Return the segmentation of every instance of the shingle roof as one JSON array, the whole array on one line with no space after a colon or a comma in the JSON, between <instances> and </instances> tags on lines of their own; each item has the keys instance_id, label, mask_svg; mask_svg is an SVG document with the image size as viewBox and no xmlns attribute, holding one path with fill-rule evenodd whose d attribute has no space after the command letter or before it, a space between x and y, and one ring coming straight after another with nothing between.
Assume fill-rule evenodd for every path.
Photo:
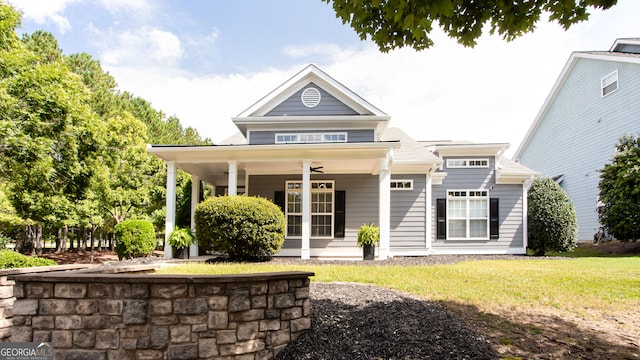
<instances>
[{"instance_id":1,"label":"shingle roof","mask_svg":"<svg viewBox=\"0 0 640 360\"><path fill-rule=\"evenodd\" d=\"M410 137L410 136L400 129L395 127L388 127L382 135L381 140L384 141L400 141L401 147L394 152L394 161L401 162L439 162L441 159L429 150L430 146L422 142L419 142Z\"/></svg>"}]
</instances>

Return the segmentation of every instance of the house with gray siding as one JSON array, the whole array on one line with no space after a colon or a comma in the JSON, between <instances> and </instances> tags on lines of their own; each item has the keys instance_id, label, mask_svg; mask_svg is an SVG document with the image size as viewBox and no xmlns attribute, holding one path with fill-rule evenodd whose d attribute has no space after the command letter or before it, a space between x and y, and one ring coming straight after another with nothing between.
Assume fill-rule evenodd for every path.
<instances>
[{"instance_id":1,"label":"house with gray siding","mask_svg":"<svg viewBox=\"0 0 640 360\"><path fill-rule=\"evenodd\" d=\"M198 194L201 181L214 186L216 195L243 194L268 198L281 207L287 219L285 242L278 256L338 258L357 258L363 254L356 244L358 228L363 224L374 223L380 227L380 240L376 251L378 260L396 256L422 256L432 254L522 254L526 252L526 203L527 185L538 173L502 156L509 144L482 144L447 141L417 141L398 128L389 127L390 116L362 98L315 66L311 64L232 120L240 132L218 145L196 146L150 145L147 150L167 163L167 199L166 234L171 234L175 221L176 169L181 169L192 176L193 194ZM165 256L171 257L171 248L165 245ZM192 215L198 199L192 198ZM193 247L191 255L197 255L197 247Z\"/></svg>"},{"instance_id":2,"label":"house with gray siding","mask_svg":"<svg viewBox=\"0 0 640 360\"><path fill-rule=\"evenodd\" d=\"M594 234L600 226L597 216L599 172L610 160L620 136L629 134L637 136L640 132L640 39L617 39L608 51L585 51L572 53L513 158L522 164L540 171L541 175L553 177L565 190L573 202L577 215L579 230L578 240L592 240Z\"/></svg>"}]
</instances>

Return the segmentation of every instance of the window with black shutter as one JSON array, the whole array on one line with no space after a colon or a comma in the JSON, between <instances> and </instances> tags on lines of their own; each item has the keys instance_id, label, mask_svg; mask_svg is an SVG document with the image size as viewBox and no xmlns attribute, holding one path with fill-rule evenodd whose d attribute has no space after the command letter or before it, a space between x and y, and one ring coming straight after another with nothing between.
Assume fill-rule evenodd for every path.
<instances>
[{"instance_id":1,"label":"window with black shutter","mask_svg":"<svg viewBox=\"0 0 640 360\"><path fill-rule=\"evenodd\" d=\"M436 199L436 210L437 226L436 224L437 230L437 234L436 239L446 239L446 205L447 199Z\"/></svg>"},{"instance_id":2,"label":"window with black shutter","mask_svg":"<svg viewBox=\"0 0 640 360\"><path fill-rule=\"evenodd\" d=\"M489 213L490 221L489 229L490 227L490 239L499 239L499 198L490 198L490 208Z\"/></svg>"}]
</instances>

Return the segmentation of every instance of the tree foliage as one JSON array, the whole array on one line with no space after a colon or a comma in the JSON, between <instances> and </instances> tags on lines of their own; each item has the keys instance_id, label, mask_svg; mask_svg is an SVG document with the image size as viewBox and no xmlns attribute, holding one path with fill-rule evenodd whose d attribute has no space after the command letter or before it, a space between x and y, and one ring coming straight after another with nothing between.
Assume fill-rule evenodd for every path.
<instances>
[{"instance_id":1,"label":"tree foliage","mask_svg":"<svg viewBox=\"0 0 640 360\"><path fill-rule=\"evenodd\" d=\"M371 38L383 52L407 46L421 51L434 45L431 35L434 26L440 26L447 35L465 46L475 46L487 23L491 34L497 33L504 39L509 41L533 31L543 12L549 13L549 21L554 21L561 25L565 30L574 24L589 19L589 8L608 9L616 4L618 0L498 0L494 1L448 0L411 1L401 0L322 0L332 4L337 16L345 24L349 24L363 40Z\"/></svg>"},{"instance_id":2,"label":"tree foliage","mask_svg":"<svg viewBox=\"0 0 640 360\"><path fill-rule=\"evenodd\" d=\"M630 135L625 135L620 138L616 148L616 152L612 157L611 162L605 165L601 172L599 186L600 193L599 198L602 205L598 209L599 220L608 230L612 234L621 241L635 241L640 238L640 137L635 138Z\"/></svg>"},{"instance_id":3,"label":"tree foliage","mask_svg":"<svg viewBox=\"0 0 640 360\"><path fill-rule=\"evenodd\" d=\"M544 255L546 251L569 251L576 246L578 229L576 214L572 203L566 192L554 181L548 177L534 179L528 193L528 248L532 250L539 256Z\"/></svg>"}]
</instances>

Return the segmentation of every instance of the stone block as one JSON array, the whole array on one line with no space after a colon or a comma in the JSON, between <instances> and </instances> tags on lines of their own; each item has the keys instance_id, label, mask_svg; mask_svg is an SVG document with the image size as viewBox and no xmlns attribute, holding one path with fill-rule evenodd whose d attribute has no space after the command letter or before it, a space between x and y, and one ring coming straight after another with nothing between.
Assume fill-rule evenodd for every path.
<instances>
[{"instance_id":1,"label":"stone block","mask_svg":"<svg viewBox=\"0 0 640 360\"><path fill-rule=\"evenodd\" d=\"M281 311L278 309L268 309L266 310L265 311L265 318L268 319L279 319Z\"/></svg>"},{"instance_id":2,"label":"stone block","mask_svg":"<svg viewBox=\"0 0 640 360\"><path fill-rule=\"evenodd\" d=\"M149 311L150 315L165 315L172 314L173 310L172 301L167 299L151 299L149 302Z\"/></svg>"},{"instance_id":3,"label":"stone block","mask_svg":"<svg viewBox=\"0 0 640 360\"><path fill-rule=\"evenodd\" d=\"M169 343L170 335L168 327L157 327L155 326L151 328L149 337L150 341L150 347L153 349L166 349Z\"/></svg>"},{"instance_id":4,"label":"stone block","mask_svg":"<svg viewBox=\"0 0 640 360\"><path fill-rule=\"evenodd\" d=\"M105 351L93 350L78 350L74 349L65 351L64 359L67 360L107 360L107 355Z\"/></svg>"},{"instance_id":5,"label":"stone block","mask_svg":"<svg viewBox=\"0 0 640 360\"><path fill-rule=\"evenodd\" d=\"M185 343L191 341L191 325L179 325L177 326L170 326L170 335L171 343Z\"/></svg>"},{"instance_id":6,"label":"stone block","mask_svg":"<svg viewBox=\"0 0 640 360\"><path fill-rule=\"evenodd\" d=\"M82 317L78 315L65 315L61 316L55 316L55 328L61 330L69 330L82 329L83 327Z\"/></svg>"},{"instance_id":7,"label":"stone block","mask_svg":"<svg viewBox=\"0 0 640 360\"><path fill-rule=\"evenodd\" d=\"M99 313L105 315L122 315L123 309L123 301L115 299L106 299L99 301Z\"/></svg>"},{"instance_id":8,"label":"stone block","mask_svg":"<svg viewBox=\"0 0 640 360\"><path fill-rule=\"evenodd\" d=\"M186 325L201 324L206 324L207 320L207 312L204 313L199 315L189 315L179 316L179 323L182 324Z\"/></svg>"},{"instance_id":9,"label":"stone block","mask_svg":"<svg viewBox=\"0 0 640 360\"><path fill-rule=\"evenodd\" d=\"M114 292L112 284L95 283L91 283L88 287L88 298L106 299L113 298L113 294Z\"/></svg>"},{"instance_id":10,"label":"stone block","mask_svg":"<svg viewBox=\"0 0 640 360\"><path fill-rule=\"evenodd\" d=\"M173 345L169 346L167 354L169 360L189 360L198 358L198 344L185 344L183 345Z\"/></svg>"},{"instance_id":11,"label":"stone block","mask_svg":"<svg viewBox=\"0 0 640 360\"><path fill-rule=\"evenodd\" d=\"M149 297L149 286L146 284L132 284L131 287L131 298L134 299L145 299Z\"/></svg>"},{"instance_id":12,"label":"stone block","mask_svg":"<svg viewBox=\"0 0 640 360\"><path fill-rule=\"evenodd\" d=\"M14 297L19 299L24 297L24 287L22 283L18 283L13 286L13 295Z\"/></svg>"},{"instance_id":13,"label":"stone block","mask_svg":"<svg viewBox=\"0 0 640 360\"><path fill-rule=\"evenodd\" d=\"M35 330L33 332L33 342L51 342L51 331Z\"/></svg>"},{"instance_id":14,"label":"stone block","mask_svg":"<svg viewBox=\"0 0 640 360\"><path fill-rule=\"evenodd\" d=\"M162 351L156 350L140 350L136 351L136 360L160 360L164 358L164 355Z\"/></svg>"},{"instance_id":15,"label":"stone block","mask_svg":"<svg viewBox=\"0 0 640 360\"><path fill-rule=\"evenodd\" d=\"M130 326L126 326L122 329L121 330L121 338L141 338L149 336L149 326L147 325L132 325Z\"/></svg>"},{"instance_id":16,"label":"stone block","mask_svg":"<svg viewBox=\"0 0 640 360\"><path fill-rule=\"evenodd\" d=\"M307 317L311 315L311 303L309 299L305 299L303 302L302 309L303 307L303 316Z\"/></svg>"},{"instance_id":17,"label":"stone block","mask_svg":"<svg viewBox=\"0 0 640 360\"><path fill-rule=\"evenodd\" d=\"M309 298L309 288L307 287L305 288L299 288L295 290L295 298L298 299L305 299Z\"/></svg>"},{"instance_id":18,"label":"stone block","mask_svg":"<svg viewBox=\"0 0 640 360\"><path fill-rule=\"evenodd\" d=\"M220 345L219 348L220 355L224 356L233 355L239 355L243 354L254 353L265 349L265 345L264 341L260 340L248 340L250 341L240 342L233 344Z\"/></svg>"},{"instance_id":19,"label":"stone block","mask_svg":"<svg viewBox=\"0 0 640 360\"><path fill-rule=\"evenodd\" d=\"M32 327L30 326L15 326L12 328L11 337L11 342L32 342L33 332Z\"/></svg>"},{"instance_id":20,"label":"stone block","mask_svg":"<svg viewBox=\"0 0 640 360\"><path fill-rule=\"evenodd\" d=\"M251 283L249 287L250 295L264 295L268 293L268 291L269 287L267 282L260 282L258 283Z\"/></svg>"},{"instance_id":21,"label":"stone block","mask_svg":"<svg viewBox=\"0 0 640 360\"><path fill-rule=\"evenodd\" d=\"M73 332L73 343L74 347L85 348L94 348L95 345L96 335L94 331L86 330L77 330Z\"/></svg>"},{"instance_id":22,"label":"stone block","mask_svg":"<svg viewBox=\"0 0 640 360\"><path fill-rule=\"evenodd\" d=\"M55 349L60 348L72 348L73 342L72 331L62 330L55 330L51 332L52 336L52 340Z\"/></svg>"},{"instance_id":23,"label":"stone block","mask_svg":"<svg viewBox=\"0 0 640 360\"><path fill-rule=\"evenodd\" d=\"M120 340L120 345L122 349L132 350L136 350L137 348L137 339L133 338L125 338L121 337Z\"/></svg>"},{"instance_id":24,"label":"stone block","mask_svg":"<svg viewBox=\"0 0 640 360\"><path fill-rule=\"evenodd\" d=\"M114 330L102 330L96 331L95 340L95 349L119 349L119 335L118 331Z\"/></svg>"},{"instance_id":25,"label":"stone block","mask_svg":"<svg viewBox=\"0 0 640 360\"><path fill-rule=\"evenodd\" d=\"M229 297L225 296L210 296L208 299L208 305L210 310L218 311L227 310Z\"/></svg>"},{"instance_id":26,"label":"stone block","mask_svg":"<svg viewBox=\"0 0 640 360\"><path fill-rule=\"evenodd\" d=\"M245 311L239 312L235 314L234 315L236 321L252 321L265 319L265 310L261 309L252 309Z\"/></svg>"},{"instance_id":27,"label":"stone block","mask_svg":"<svg viewBox=\"0 0 640 360\"><path fill-rule=\"evenodd\" d=\"M198 284L198 285L195 289L195 296L210 296L223 294L225 289L223 286L210 284Z\"/></svg>"},{"instance_id":28,"label":"stone block","mask_svg":"<svg viewBox=\"0 0 640 360\"><path fill-rule=\"evenodd\" d=\"M260 323L259 330L262 331L271 331L280 330L280 320L278 319L267 319L265 320L261 320Z\"/></svg>"},{"instance_id":29,"label":"stone block","mask_svg":"<svg viewBox=\"0 0 640 360\"><path fill-rule=\"evenodd\" d=\"M252 340L258 338L259 328L259 321L252 321L250 322L244 322L238 324L237 333L237 337L239 341L246 340Z\"/></svg>"},{"instance_id":30,"label":"stone block","mask_svg":"<svg viewBox=\"0 0 640 360\"><path fill-rule=\"evenodd\" d=\"M281 314L281 320L288 320L297 319L301 317L303 312L301 307L294 307L292 308L282 309Z\"/></svg>"},{"instance_id":31,"label":"stone block","mask_svg":"<svg viewBox=\"0 0 640 360\"><path fill-rule=\"evenodd\" d=\"M269 282L269 294L275 294L284 293L288 292L288 280L275 280Z\"/></svg>"},{"instance_id":32,"label":"stone block","mask_svg":"<svg viewBox=\"0 0 640 360\"><path fill-rule=\"evenodd\" d=\"M229 295L229 303L228 310L231 312L235 312L249 310L251 307L249 295L249 290L243 291L236 291Z\"/></svg>"},{"instance_id":33,"label":"stone block","mask_svg":"<svg viewBox=\"0 0 640 360\"><path fill-rule=\"evenodd\" d=\"M292 279L288 281L289 287L290 288L298 288L303 287L304 283L303 279Z\"/></svg>"},{"instance_id":34,"label":"stone block","mask_svg":"<svg viewBox=\"0 0 640 360\"><path fill-rule=\"evenodd\" d=\"M232 344L238 341L235 330L220 330L216 332L216 340L218 344Z\"/></svg>"},{"instance_id":35,"label":"stone block","mask_svg":"<svg viewBox=\"0 0 640 360\"><path fill-rule=\"evenodd\" d=\"M25 283L25 294L27 298L50 298L53 294L53 283Z\"/></svg>"},{"instance_id":36,"label":"stone block","mask_svg":"<svg viewBox=\"0 0 640 360\"><path fill-rule=\"evenodd\" d=\"M291 321L291 332L297 332L309 329L311 328L311 319L307 317L308 318L302 318L296 319Z\"/></svg>"},{"instance_id":37,"label":"stone block","mask_svg":"<svg viewBox=\"0 0 640 360\"><path fill-rule=\"evenodd\" d=\"M254 360L270 360L274 358L273 352L270 350L264 350L255 354L255 356Z\"/></svg>"},{"instance_id":38,"label":"stone block","mask_svg":"<svg viewBox=\"0 0 640 360\"><path fill-rule=\"evenodd\" d=\"M263 309L267 307L267 296L265 295L260 295L256 296L251 296L250 300L251 302L251 308L254 309Z\"/></svg>"},{"instance_id":39,"label":"stone block","mask_svg":"<svg viewBox=\"0 0 640 360\"><path fill-rule=\"evenodd\" d=\"M125 324L145 324L147 321L147 302L143 300L124 300L123 311L122 310L123 322Z\"/></svg>"},{"instance_id":40,"label":"stone block","mask_svg":"<svg viewBox=\"0 0 640 360\"><path fill-rule=\"evenodd\" d=\"M115 298L124 299L128 299L132 298L132 286L131 284L121 283L117 283L112 285L113 291L113 297Z\"/></svg>"},{"instance_id":41,"label":"stone block","mask_svg":"<svg viewBox=\"0 0 640 360\"><path fill-rule=\"evenodd\" d=\"M185 298L174 300L173 304L174 310L173 309L174 314L181 315L187 315L202 314L207 312L208 308L207 300L204 298Z\"/></svg>"},{"instance_id":42,"label":"stone block","mask_svg":"<svg viewBox=\"0 0 640 360\"><path fill-rule=\"evenodd\" d=\"M150 287L150 297L169 299L186 297L188 294L188 288L187 284L151 284Z\"/></svg>"},{"instance_id":43,"label":"stone block","mask_svg":"<svg viewBox=\"0 0 640 360\"><path fill-rule=\"evenodd\" d=\"M210 311L208 315L208 320L207 322L209 329L227 329L228 325L228 313L225 311Z\"/></svg>"},{"instance_id":44,"label":"stone block","mask_svg":"<svg viewBox=\"0 0 640 360\"><path fill-rule=\"evenodd\" d=\"M108 350L107 352L108 360L136 360L136 356L135 351L128 350L122 349L118 349L116 350Z\"/></svg>"},{"instance_id":45,"label":"stone block","mask_svg":"<svg viewBox=\"0 0 640 360\"><path fill-rule=\"evenodd\" d=\"M4 299L11 298L14 296L13 291L13 285L4 285L0 286L0 299Z\"/></svg>"},{"instance_id":46,"label":"stone block","mask_svg":"<svg viewBox=\"0 0 640 360\"><path fill-rule=\"evenodd\" d=\"M77 299L75 310L77 315L90 315L99 312L99 303L97 299Z\"/></svg>"},{"instance_id":47,"label":"stone block","mask_svg":"<svg viewBox=\"0 0 640 360\"><path fill-rule=\"evenodd\" d=\"M84 298L87 294L87 284L83 283L57 283L54 287L54 296L57 298L62 298L79 299Z\"/></svg>"},{"instance_id":48,"label":"stone block","mask_svg":"<svg viewBox=\"0 0 640 360\"><path fill-rule=\"evenodd\" d=\"M18 299L14 302L13 309L13 315L37 315L38 311L39 304L37 299Z\"/></svg>"},{"instance_id":49,"label":"stone block","mask_svg":"<svg viewBox=\"0 0 640 360\"><path fill-rule=\"evenodd\" d=\"M174 325L179 323L179 319L178 316L174 315L170 315L162 316L155 315L150 317L150 321L151 325Z\"/></svg>"},{"instance_id":50,"label":"stone block","mask_svg":"<svg viewBox=\"0 0 640 360\"><path fill-rule=\"evenodd\" d=\"M217 348L216 338L208 338L206 339L200 339L198 342L198 356L201 358L207 358L214 357L219 355Z\"/></svg>"},{"instance_id":51,"label":"stone block","mask_svg":"<svg viewBox=\"0 0 640 360\"><path fill-rule=\"evenodd\" d=\"M276 331L270 333L271 345L273 346L284 345L289 343L290 339L290 330L286 329L282 330Z\"/></svg>"},{"instance_id":52,"label":"stone block","mask_svg":"<svg viewBox=\"0 0 640 360\"><path fill-rule=\"evenodd\" d=\"M201 322L203 323L195 324L191 325L191 332L193 333L197 333L206 332L208 329L206 322Z\"/></svg>"},{"instance_id":53,"label":"stone block","mask_svg":"<svg viewBox=\"0 0 640 360\"><path fill-rule=\"evenodd\" d=\"M54 321L54 317L52 316L33 316L31 326L36 330L49 330L54 328L55 326Z\"/></svg>"},{"instance_id":54,"label":"stone block","mask_svg":"<svg viewBox=\"0 0 640 360\"><path fill-rule=\"evenodd\" d=\"M96 314L97 315L83 316L83 322L85 329L104 329L110 327L110 321L109 316Z\"/></svg>"},{"instance_id":55,"label":"stone block","mask_svg":"<svg viewBox=\"0 0 640 360\"><path fill-rule=\"evenodd\" d=\"M295 296L291 293L286 293L282 294L278 294L273 296L273 307L279 309L289 308L294 306L295 304Z\"/></svg>"},{"instance_id":56,"label":"stone block","mask_svg":"<svg viewBox=\"0 0 640 360\"><path fill-rule=\"evenodd\" d=\"M75 314L75 309L76 301L67 299L41 299L39 302L39 315L60 315Z\"/></svg>"}]
</instances>

